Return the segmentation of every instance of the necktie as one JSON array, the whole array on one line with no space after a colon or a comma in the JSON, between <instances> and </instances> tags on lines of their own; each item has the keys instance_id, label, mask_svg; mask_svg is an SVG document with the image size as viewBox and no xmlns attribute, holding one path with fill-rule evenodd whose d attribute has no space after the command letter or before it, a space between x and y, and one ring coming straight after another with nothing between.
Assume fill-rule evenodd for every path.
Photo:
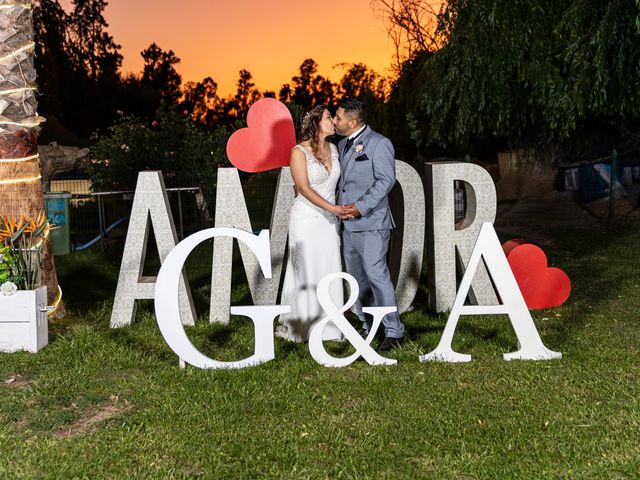
<instances>
[{"instance_id":1,"label":"necktie","mask_svg":"<svg viewBox=\"0 0 640 480\"><path fill-rule=\"evenodd\" d=\"M364 129L362 129L355 137L349 138L347 140L343 154L347 155L346 154L357 139L361 136L364 131Z\"/></svg>"},{"instance_id":2,"label":"necktie","mask_svg":"<svg viewBox=\"0 0 640 480\"><path fill-rule=\"evenodd\" d=\"M344 151L344 154L346 154L349 150L353 144L354 140L354 138L349 138L346 143Z\"/></svg>"}]
</instances>

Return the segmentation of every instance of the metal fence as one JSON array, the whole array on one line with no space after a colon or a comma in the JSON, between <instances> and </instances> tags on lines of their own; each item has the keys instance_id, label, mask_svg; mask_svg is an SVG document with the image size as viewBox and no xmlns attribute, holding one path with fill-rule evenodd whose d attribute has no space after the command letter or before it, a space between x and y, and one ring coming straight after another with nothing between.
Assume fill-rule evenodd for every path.
<instances>
[{"instance_id":1,"label":"metal fence","mask_svg":"<svg viewBox=\"0 0 640 480\"><path fill-rule=\"evenodd\" d=\"M123 241L125 237L134 194L134 191L91 192L90 180L82 174L55 178L51 183L50 192L66 192L71 194L69 217L71 242L74 250L82 250L97 244L104 248L111 242ZM167 192L178 236L181 239L193 232L208 226L209 220L203 195L198 187L184 187L180 188L168 188Z\"/></svg>"}]
</instances>

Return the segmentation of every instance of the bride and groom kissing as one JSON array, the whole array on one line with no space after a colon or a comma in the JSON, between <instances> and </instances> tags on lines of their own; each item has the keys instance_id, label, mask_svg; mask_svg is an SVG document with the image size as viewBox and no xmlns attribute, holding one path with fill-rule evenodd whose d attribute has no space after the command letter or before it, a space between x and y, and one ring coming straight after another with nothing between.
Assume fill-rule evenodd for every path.
<instances>
[{"instance_id":1,"label":"bride and groom kissing","mask_svg":"<svg viewBox=\"0 0 640 480\"><path fill-rule=\"evenodd\" d=\"M289 252L281 303L291 305L291 312L281 316L277 335L295 342L306 342L313 324L325 316L316 297L316 286L325 276L342 271L341 246L346 271L356 279L360 288L355 310L361 324L360 333L366 337L371 326L371 318L361 310L367 306L396 306L396 298L386 259L392 229L394 225L389 206L388 194L396 183L394 149L389 139L374 131L366 123L366 113L364 103L353 98L341 101L334 118L326 106L315 106L302 117L300 142L291 150L290 167L297 194L291 210L289 225ZM384 339L377 348L379 352L389 351L402 343L404 328L397 311L385 316L382 322L384 329ZM330 286L331 299L338 308L344 305L342 283L335 281ZM342 340L342 332L330 321L323 330L323 340ZM345 137L336 146L328 140L335 134Z\"/></svg>"}]
</instances>

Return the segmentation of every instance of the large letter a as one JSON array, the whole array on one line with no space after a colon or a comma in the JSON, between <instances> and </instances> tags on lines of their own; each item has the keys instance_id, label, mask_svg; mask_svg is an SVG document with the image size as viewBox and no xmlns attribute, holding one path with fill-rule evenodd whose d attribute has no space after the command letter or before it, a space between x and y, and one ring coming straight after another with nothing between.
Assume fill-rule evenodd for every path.
<instances>
[{"instance_id":1,"label":"large letter a","mask_svg":"<svg viewBox=\"0 0 640 480\"><path fill-rule=\"evenodd\" d=\"M442 337L436 349L420 357L420 361L469 362L472 356L453 352L451 345L452 340L460 315L508 314L519 342L519 350L504 354L504 359L544 360L561 358L562 354L548 349L544 346L508 263L492 224L486 221L482 226L450 314ZM492 279L502 304L498 305L464 305L474 276L482 258L484 260L488 271Z\"/></svg>"}]
</instances>

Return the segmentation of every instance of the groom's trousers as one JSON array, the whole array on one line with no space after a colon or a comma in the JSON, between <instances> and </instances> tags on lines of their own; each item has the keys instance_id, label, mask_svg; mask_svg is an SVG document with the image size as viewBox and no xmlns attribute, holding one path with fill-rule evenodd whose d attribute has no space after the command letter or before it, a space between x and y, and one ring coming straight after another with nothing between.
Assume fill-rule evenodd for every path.
<instances>
[{"instance_id":1,"label":"groom's trousers","mask_svg":"<svg viewBox=\"0 0 640 480\"><path fill-rule=\"evenodd\" d=\"M362 311L362 307L373 306L397 306L395 294L386 259L391 234L391 230L378 230L353 232L343 228L342 234L344 259L347 272L357 280L360 289L356 309L357 314L367 330L371 327L371 322ZM397 311L386 315L382 321L386 337L395 338L402 338L404 334L404 327Z\"/></svg>"}]
</instances>

